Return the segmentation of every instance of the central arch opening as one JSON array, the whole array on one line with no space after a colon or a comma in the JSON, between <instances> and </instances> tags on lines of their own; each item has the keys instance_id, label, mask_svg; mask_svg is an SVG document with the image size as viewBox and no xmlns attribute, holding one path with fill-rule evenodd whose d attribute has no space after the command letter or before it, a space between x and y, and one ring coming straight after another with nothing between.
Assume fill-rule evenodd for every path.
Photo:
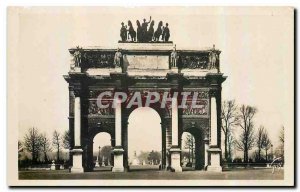
<instances>
[{"instance_id":1,"label":"central arch opening","mask_svg":"<svg viewBox=\"0 0 300 192\"><path fill-rule=\"evenodd\" d=\"M149 107L141 107L134 110L130 115L128 119L128 166L131 171L144 170L159 170L162 160L162 136L161 119L159 114L153 109Z\"/></svg>"}]
</instances>

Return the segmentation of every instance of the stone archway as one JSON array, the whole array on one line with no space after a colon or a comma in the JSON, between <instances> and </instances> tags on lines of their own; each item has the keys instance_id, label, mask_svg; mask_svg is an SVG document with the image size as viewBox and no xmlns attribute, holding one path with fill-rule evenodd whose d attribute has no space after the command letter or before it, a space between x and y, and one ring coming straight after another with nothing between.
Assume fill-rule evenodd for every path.
<instances>
[{"instance_id":1,"label":"stone archway","mask_svg":"<svg viewBox=\"0 0 300 192\"><path fill-rule=\"evenodd\" d=\"M128 148L127 153L129 159L133 157L133 153L142 151L143 150L149 152L152 150L156 153L159 152L161 158L164 153L162 152L165 148L163 146L164 140L162 136L164 131L161 125L161 117L157 111L150 107L140 107L135 109L129 114L128 121L128 137L127 144ZM156 167L157 169L161 168L162 160L166 157L162 157L159 162L152 162L157 166L147 166L152 168ZM132 162L130 160L129 165L129 169L132 170L134 166L130 167ZM149 163L146 159L144 163L149 164ZM135 133L139 131L136 135L140 137L135 136ZM140 166L135 166L137 168Z\"/></svg>"},{"instance_id":2,"label":"stone archway","mask_svg":"<svg viewBox=\"0 0 300 192\"><path fill-rule=\"evenodd\" d=\"M83 157L84 161L83 164L86 172L87 171L93 171L95 167L94 153L94 140L97 135L102 133L106 133L109 137L110 142L110 146L113 148L115 145L114 137L114 133L110 128L111 124L106 123L99 120L97 120L98 124L98 126L92 126L90 127L85 135L85 139L83 145L84 146L85 146L83 150ZM111 166L115 165L114 164L113 154L111 152Z\"/></svg>"},{"instance_id":3,"label":"stone archway","mask_svg":"<svg viewBox=\"0 0 300 192\"><path fill-rule=\"evenodd\" d=\"M194 139L194 146L195 164L195 170L201 170L205 169L205 149L203 133L200 129L194 128L187 128L189 129L185 129L181 135L181 139L183 137L183 133L189 133ZM183 146L184 143L182 143ZM181 141L183 142L185 141Z\"/></svg>"},{"instance_id":4,"label":"stone archway","mask_svg":"<svg viewBox=\"0 0 300 192\"><path fill-rule=\"evenodd\" d=\"M198 168L206 166L208 171L222 171L221 162L221 96L222 84L226 77L219 71L219 62L212 64L209 58L212 53L218 55L222 52L214 48L207 50L179 50L178 66L171 65L170 56L172 52L173 43L142 44L118 43L121 49L75 48L69 50L72 56L78 58L78 54L81 59L73 59L78 63L72 63L69 73L64 77L69 84L69 127L72 139L71 146L72 172L90 171L91 167L90 157L92 141L92 135L98 131L108 131L111 135L113 144L114 164L112 171L119 172L126 170L128 163L127 150L128 130L128 117L135 108L126 109L122 100L118 97L99 99L107 104L113 102L117 104L115 108L98 109L97 102L99 94L107 91L111 93L120 92L127 94L131 92L143 92L171 93L170 101L171 109L167 108L162 109L158 107L159 103L152 104L151 108L155 109L161 116L162 137L163 147L162 162L163 168L168 167L171 171L178 172L183 171L180 164L181 152L181 136L182 132L192 127L199 129L201 133L191 131L197 140L197 144L205 147L204 154L200 149L201 161L206 163L197 163ZM187 108L180 108L180 99L172 93L191 92L196 97L198 108L193 108L192 100L187 100ZM119 65L115 65L114 55L119 55ZM123 64L129 66L122 70Z\"/></svg>"}]
</instances>

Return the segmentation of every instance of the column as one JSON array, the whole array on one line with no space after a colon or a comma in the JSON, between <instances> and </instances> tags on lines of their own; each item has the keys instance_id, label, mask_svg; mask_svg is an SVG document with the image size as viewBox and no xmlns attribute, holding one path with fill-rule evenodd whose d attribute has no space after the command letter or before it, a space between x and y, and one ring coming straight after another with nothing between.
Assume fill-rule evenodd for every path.
<instances>
[{"instance_id":1,"label":"column","mask_svg":"<svg viewBox=\"0 0 300 192\"><path fill-rule=\"evenodd\" d=\"M208 151L210 155L210 165L208 165L207 170L208 171L220 172L222 171L222 167L220 166L221 150L218 146L218 132L217 121L218 117L217 114L217 110L216 93L214 92L211 96L211 119L210 130L211 138L211 142Z\"/></svg>"},{"instance_id":2,"label":"column","mask_svg":"<svg viewBox=\"0 0 300 192\"><path fill-rule=\"evenodd\" d=\"M171 170L175 172L182 172L182 168L180 164L180 155L181 151L178 145L178 104L177 97L172 97L172 146L170 150L171 158Z\"/></svg>"},{"instance_id":3,"label":"column","mask_svg":"<svg viewBox=\"0 0 300 192\"><path fill-rule=\"evenodd\" d=\"M170 149L172 145L171 134L171 127L168 125L170 124L166 125L166 169L169 169L171 165L170 160Z\"/></svg>"},{"instance_id":4,"label":"column","mask_svg":"<svg viewBox=\"0 0 300 192\"><path fill-rule=\"evenodd\" d=\"M81 98L77 96L76 98L75 96L74 107L74 126L75 130L74 139L75 146L81 146Z\"/></svg>"},{"instance_id":5,"label":"column","mask_svg":"<svg viewBox=\"0 0 300 192\"><path fill-rule=\"evenodd\" d=\"M162 134L162 154L161 165L160 163L161 167L160 166L161 170L165 170L166 166L166 157L167 159L166 150L166 130L167 132L166 128L166 124L162 122L161 124Z\"/></svg>"},{"instance_id":6,"label":"column","mask_svg":"<svg viewBox=\"0 0 300 192\"><path fill-rule=\"evenodd\" d=\"M173 97L172 98L172 146L178 146L178 103L177 98Z\"/></svg>"},{"instance_id":7,"label":"column","mask_svg":"<svg viewBox=\"0 0 300 192\"><path fill-rule=\"evenodd\" d=\"M123 155L124 151L121 144L122 140L122 123L121 104L121 100L118 98L116 98L115 115L115 146L113 150L114 158L114 166L112 170L112 172L122 172L124 171L123 160Z\"/></svg>"},{"instance_id":8,"label":"column","mask_svg":"<svg viewBox=\"0 0 300 192\"><path fill-rule=\"evenodd\" d=\"M211 97L211 145L213 146L217 146L217 110L216 99L215 97Z\"/></svg>"},{"instance_id":9,"label":"column","mask_svg":"<svg viewBox=\"0 0 300 192\"><path fill-rule=\"evenodd\" d=\"M84 172L84 170L82 166L82 156L83 152L81 144L81 100L80 95L78 90L76 90L74 104L74 147L71 151L71 152L73 155L73 165L71 169L71 172Z\"/></svg>"}]
</instances>

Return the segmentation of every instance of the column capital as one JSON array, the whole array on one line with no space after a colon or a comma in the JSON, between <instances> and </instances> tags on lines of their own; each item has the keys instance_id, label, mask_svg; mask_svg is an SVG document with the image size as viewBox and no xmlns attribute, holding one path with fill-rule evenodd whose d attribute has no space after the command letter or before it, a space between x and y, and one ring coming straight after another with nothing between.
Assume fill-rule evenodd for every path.
<instances>
[{"instance_id":1,"label":"column capital","mask_svg":"<svg viewBox=\"0 0 300 192\"><path fill-rule=\"evenodd\" d=\"M217 97L218 96L220 91L216 88L213 88L209 90L209 96L212 97Z\"/></svg>"},{"instance_id":2,"label":"column capital","mask_svg":"<svg viewBox=\"0 0 300 192\"><path fill-rule=\"evenodd\" d=\"M81 97L82 95L82 84L79 82L73 84L73 89L72 87L75 97Z\"/></svg>"},{"instance_id":3,"label":"column capital","mask_svg":"<svg viewBox=\"0 0 300 192\"><path fill-rule=\"evenodd\" d=\"M83 152L84 151L80 148L75 148L71 150L70 149L70 153L77 154L82 154Z\"/></svg>"},{"instance_id":4,"label":"column capital","mask_svg":"<svg viewBox=\"0 0 300 192\"><path fill-rule=\"evenodd\" d=\"M124 148L123 150L122 146L115 146L113 150L112 149L113 154L117 154L117 155L125 153L124 152Z\"/></svg>"},{"instance_id":5,"label":"column capital","mask_svg":"<svg viewBox=\"0 0 300 192\"><path fill-rule=\"evenodd\" d=\"M221 84L226 80L227 76L223 76L223 73L207 73L206 77L209 81L211 85L213 85L217 86Z\"/></svg>"},{"instance_id":6,"label":"column capital","mask_svg":"<svg viewBox=\"0 0 300 192\"><path fill-rule=\"evenodd\" d=\"M115 89L120 91L124 90L127 86L128 77L127 73L123 73L113 72L114 73L110 73L110 75L111 79L115 81Z\"/></svg>"},{"instance_id":7,"label":"column capital","mask_svg":"<svg viewBox=\"0 0 300 192\"><path fill-rule=\"evenodd\" d=\"M182 85L184 81L183 73L167 73L167 77L166 75L168 81L170 82L171 86L171 90L173 91L177 91L181 90Z\"/></svg>"}]
</instances>

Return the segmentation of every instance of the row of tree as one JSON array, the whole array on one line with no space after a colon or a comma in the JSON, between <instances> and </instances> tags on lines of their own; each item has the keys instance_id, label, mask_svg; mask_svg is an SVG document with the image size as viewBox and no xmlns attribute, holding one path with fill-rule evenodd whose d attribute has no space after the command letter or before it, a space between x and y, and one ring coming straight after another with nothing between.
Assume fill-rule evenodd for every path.
<instances>
[{"instance_id":1,"label":"row of tree","mask_svg":"<svg viewBox=\"0 0 300 192\"><path fill-rule=\"evenodd\" d=\"M244 105L238 106L233 99L222 103L221 117L222 119L222 129L224 136L225 159L228 161L232 161L232 152L233 148L243 152L243 158L244 162L248 162L249 158L249 151L256 147L257 149L256 153L257 161L263 160L261 154L264 149L265 151L265 160L268 160L268 150L272 147L272 143L269 137L267 130L261 125L258 129L258 131L255 130L254 122L254 118L258 110L254 106ZM281 146L283 146L284 140L284 127L282 127L282 131L280 133L280 138ZM239 135L235 136L234 131L238 131ZM279 155L283 156L283 153Z\"/></svg>"},{"instance_id":2,"label":"row of tree","mask_svg":"<svg viewBox=\"0 0 300 192\"><path fill-rule=\"evenodd\" d=\"M155 162L159 163L162 157L161 158L161 153L159 151L155 151L153 150L151 151L141 151L137 158L139 158L137 159L141 162L152 162L157 163Z\"/></svg>"},{"instance_id":3,"label":"row of tree","mask_svg":"<svg viewBox=\"0 0 300 192\"><path fill-rule=\"evenodd\" d=\"M37 162L40 157L40 155L43 155L45 163L46 162L48 161L48 153L54 151L52 150L56 151L56 158L57 162L60 161L60 153L62 148L69 149L71 140L70 139L70 135L69 131L66 131L62 134L55 130L52 135L52 139L48 138L46 134L44 133L40 133L38 129L34 127L30 128L29 128L26 134L23 139L23 141L18 141L18 147L19 152L23 151L24 150L30 153L31 155L32 163L37 163Z\"/></svg>"}]
</instances>

